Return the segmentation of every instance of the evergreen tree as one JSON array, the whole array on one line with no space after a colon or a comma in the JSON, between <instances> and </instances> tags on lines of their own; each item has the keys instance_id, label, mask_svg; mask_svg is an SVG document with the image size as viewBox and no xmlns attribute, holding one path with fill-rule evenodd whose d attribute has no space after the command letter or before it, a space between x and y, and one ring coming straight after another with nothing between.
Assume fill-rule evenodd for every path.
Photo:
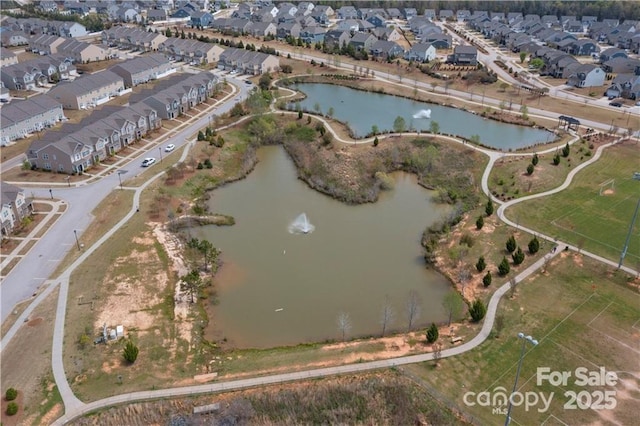
<instances>
[{"instance_id":1,"label":"evergreen tree","mask_svg":"<svg viewBox=\"0 0 640 426\"><path fill-rule=\"evenodd\" d=\"M136 360L139 352L139 348L130 340L127 340L127 341L123 350L123 356L126 361L130 363L134 363Z\"/></svg>"},{"instance_id":2,"label":"evergreen tree","mask_svg":"<svg viewBox=\"0 0 640 426\"><path fill-rule=\"evenodd\" d=\"M568 141L564 147L563 146L562 152L562 156L566 158L567 157L569 156L570 152L570 147Z\"/></svg>"},{"instance_id":3,"label":"evergreen tree","mask_svg":"<svg viewBox=\"0 0 640 426\"><path fill-rule=\"evenodd\" d=\"M486 314L486 307L484 303L480 299L476 299L472 304L469 310L470 315L473 322L478 322L484 318Z\"/></svg>"},{"instance_id":4,"label":"evergreen tree","mask_svg":"<svg viewBox=\"0 0 640 426\"><path fill-rule=\"evenodd\" d=\"M485 257L481 256L480 257L475 265L478 272L482 272L486 267L486 263L484 258Z\"/></svg>"},{"instance_id":5,"label":"evergreen tree","mask_svg":"<svg viewBox=\"0 0 640 426\"><path fill-rule=\"evenodd\" d=\"M527 175L532 175L535 169L535 168L533 164L534 163L530 163L527 167L526 171Z\"/></svg>"},{"instance_id":6,"label":"evergreen tree","mask_svg":"<svg viewBox=\"0 0 640 426\"><path fill-rule=\"evenodd\" d=\"M538 164L539 160L537 153L534 153L533 157L532 158L531 165L532 163L535 167Z\"/></svg>"},{"instance_id":7,"label":"evergreen tree","mask_svg":"<svg viewBox=\"0 0 640 426\"><path fill-rule=\"evenodd\" d=\"M498 271L500 276L506 276L510 271L510 266L505 256L502 260L498 267Z\"/></svg>"},{"instance_id":8,"label":"evergreen tree","mask_svg":"<svg viewBox=\"0 0 640 426\"><path fill-rule=\"evenodd\" d=\"M528 245L528 249L530 254L534 254L538 252L540 247L540 243L536 236L531 240L530 241Z\"/></svg>"},{"instance_id":9,"label":"evergreen tree","mask_svg":"<svg viewBox=\"0 0 640 426\"><path fill-rule=\"evenodd\" d=\"M477 220L476 221L476 226L477 230L481 230L484 225L484 221L483 216L479 216Z\"/></svg>"},{"instance_id":10,"label":"evergreen tree","mask_svg":"<svg viewBox=\"0 0 640 426\"><path fill-rule=\"evenodd\" d=\"M517 246L517 244L514 236L512 234L507 241L506 244L506 249L508 253L513 253Z\"/></svg>"},{"instance_id":11,"label":"evergreen tree","mask_svg":"<svg viewBox=\"0 0 640 426\"><path fill-rule=\"evenodd\" d=\"M490 271L487 271L487 272L483 278L483 283L484 287L487 287L491 285L492 281L492 276Z\"/></svg>"},{"instance_id":12,"label":"evergreen tree","mask_svg":"<svg viewBox=\"0 0 640 426\"><path fill-rule=\"evenodd\" d=\"M428 329L426 333L426 338L428 343L432 343L436 342L439 336L439 333L438 328L433 322L430 327Z\"/></svg>"},{"instance_id":13,"label":"evergreen tree","mask_svg":"<svg viewBox=\"0 0 640 426\"><path fill-rule=\"evenodd\" d=\"M525 254L524 253L520 247L518 247L516 251L512 254L512 258L514 263L514 265L519 265L523 262L525 258Z\"/></svg>"},{"instance_id":14,"label":"evergreen tree","mask_svg":"<svg viewBox=\"0 0 640 426\"><path fill-rule=\"evenodd\" d=\"M488 217L492 215L494 211L494 208L493 203L491 199L490 198L487 202L485 209L486 216Z\"/></svg>"},{"instance_id":15,"label":"evergreen tree","mask_svg":"<svg viewBox=\"0 0 640 426\"><path fill-rule=\"evenodd\" d=\"M559 154L555 154L553 158L553 164L557 166L558 164L559 166L560 160L560 156Z\"/></svg>"}]
</instances>

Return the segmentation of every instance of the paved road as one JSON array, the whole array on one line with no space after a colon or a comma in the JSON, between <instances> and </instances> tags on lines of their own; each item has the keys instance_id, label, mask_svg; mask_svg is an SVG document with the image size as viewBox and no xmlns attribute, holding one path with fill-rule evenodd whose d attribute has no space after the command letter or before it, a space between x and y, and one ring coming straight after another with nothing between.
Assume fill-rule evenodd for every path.
<instances>
[{"instance_id":1,"label":"paved road","mask_svg":"<svg viewBox=\"0 0 640 426\"><path fill-rule=\"evenodd\" d=\"M78 238L82 243L82 234L93 221L92 212L105 197L114 190L119 188L119 180L117 172L83 184L69 188L66 183L57 187L47 184L43 187L25 189L28 196L39 198L53 198L57 200L64 200L68 205L67 211L32 248L4 279L0 286L0 318L3 322L18 303L32 296L48 279L69 250L77 250L74 230L77 231ZM212 112L204 113L191 124L173 135L162 144L172 143L179 147L185 144L188 137L201 128L208 124ZM129 163L122 166L127 172L120 176L123 182L127 179L138 175L144 171L140 166L142 159L149 156L155 156L159 153L157 143L152 143L147 150L139 152ZM213 113L222 114L230 110L235 103L235 98L245 98L251 88L242 82L226 77L236 83L237 91L228 97L227 102L217 105Z\"/></svg>"}]
</instances>

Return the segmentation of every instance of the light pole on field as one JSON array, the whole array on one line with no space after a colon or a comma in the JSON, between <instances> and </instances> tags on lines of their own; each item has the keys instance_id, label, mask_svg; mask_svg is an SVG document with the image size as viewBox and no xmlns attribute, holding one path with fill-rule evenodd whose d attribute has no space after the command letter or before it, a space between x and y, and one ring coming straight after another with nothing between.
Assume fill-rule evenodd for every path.
<instances>
[{"instance_id":1,"label":"light pole on field","mask_svg":"<svg viewBox=\"0 0 640 426\"><path fill-rule=\"evenodd\" d=\"M618 265L618 269L620 269L627 252L631 236L638 213L640 209L640 199L639 199L630 224L629 228L620 258ZM640 172L635 172L632 179L640 181Z\"/></svg>"},{"instance_id":2,"label":"light pole on field","mask_svg":"<svg viewBox=\"0 0 640 426\"><path fill-rule=\"evenodd\" d=\"M525 352L526 344L528 342L535 346L538 344L538 341L534 339L529 335L526 336L522 333L518 333L518 338L523 339L521 351L518 363L516 375L514 383L513 389L509 397L508 404L508 408L505 422L505 426L508 426L511 420L511 412L513 404L512 402L513 396L517 389L517 384Z\"/></svg>"}]
</instances>

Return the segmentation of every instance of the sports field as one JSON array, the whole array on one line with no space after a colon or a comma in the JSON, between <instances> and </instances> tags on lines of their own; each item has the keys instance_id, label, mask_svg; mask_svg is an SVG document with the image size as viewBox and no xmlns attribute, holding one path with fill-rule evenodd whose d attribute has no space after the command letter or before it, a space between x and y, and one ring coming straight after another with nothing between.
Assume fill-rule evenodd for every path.
<instances>
[{"instance_id":1,"label":"sports field","mask_svg":"<svg viewBox=\"0 0 640 426\"><path fill-rule=\"evenodd\" d=\"M640 372L637 367L640 354L640 296L637 291L638 279L631 285L627 275L618 273L589 258L573 253L563 253L548 268L547 272L537 274L520 284L514 298L504 297L497 314L504 316L504 328L498 338L491 338L475 350L457 357L442 360L437 370L429 363L404 368L419 376L479 424L504 424L507 408L505 400L513 388L523 341L516 336L520 332L531 336L539 342L537 346L526 343L512 414L512 425L637 424L637 402L640 397Z\"/></svg>"},{"instance_id":2,"label":"sports field","mask_svg":"<svg viewBox=\"0 0 640 426\"><path fill-rule=\"evenodd\" d=\"M634 213L640 199L640 180L633 180L634 172L640 172L640 144L628 143L608 148L597 162L578 173L570 187L566 190L551 196L524 202L514 206L506 211L507 217L533 229L566 241L581 248L615 261L619 260ZM630 242L624 264L635 269L640 268L640 219L637 219L630 238Z\"/></svg>"}]
</instances>

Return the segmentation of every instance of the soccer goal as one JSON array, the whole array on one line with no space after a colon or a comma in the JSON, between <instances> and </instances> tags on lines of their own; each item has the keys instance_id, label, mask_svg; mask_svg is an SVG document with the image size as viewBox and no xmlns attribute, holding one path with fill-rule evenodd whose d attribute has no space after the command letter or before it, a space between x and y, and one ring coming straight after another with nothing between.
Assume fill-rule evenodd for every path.
<instances>
[{"instance_id":1,"label":"soccer goal","mask_svg":"<svg viewBox=\"0 0 640 426\"><path fill-rule=\"evenodd\" d=\"M599 185L599 196L612 194L615 190L615 179L609 179Z\"/></svg>"}]
</instances>

